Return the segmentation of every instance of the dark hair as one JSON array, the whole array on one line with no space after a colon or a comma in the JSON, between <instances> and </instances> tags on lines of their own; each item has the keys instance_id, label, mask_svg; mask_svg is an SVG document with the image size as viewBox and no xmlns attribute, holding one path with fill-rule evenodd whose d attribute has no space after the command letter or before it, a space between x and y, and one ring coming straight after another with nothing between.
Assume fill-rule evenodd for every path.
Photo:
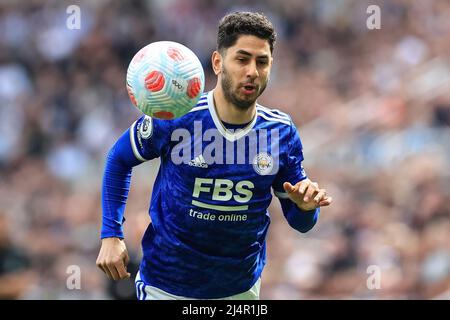
<instances>
[{"instance_id":1,"label":"dark hair","mask_svg":"<svg viewBox=\"0 0 450 320\"><path fill-rule=\"evenodd\" d=\"M268 41L270 46L271 53L273 53L273 49L276 39L276 34L272 24L264 14L249 12L234 12L223 17L220 22L218 28L217 49L220 51L228 48L234 45L240 35L252 35Z\"/></svg>"}]
</instances>

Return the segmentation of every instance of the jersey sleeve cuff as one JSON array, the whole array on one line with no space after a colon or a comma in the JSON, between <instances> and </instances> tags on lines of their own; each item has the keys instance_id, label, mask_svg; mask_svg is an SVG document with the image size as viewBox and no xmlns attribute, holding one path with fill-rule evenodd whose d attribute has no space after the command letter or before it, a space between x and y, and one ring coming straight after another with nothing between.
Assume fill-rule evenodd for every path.
<instances>
[{"instance_id":1,"label":"jersey sleeve cuff","mask_svg":"<svg viewBox=\"0 0 450 320\"><path fill-rule=\"evenodd\" d=\"M118 232L104 231L106 232L101 232L101 234L100 239L109 238L115 237L116 238L124 239L124 236L123 232Z\"/></svg>"},{"instance_id":2,"label":"jersey sleeve cuff","mask_svg":"<svg viewBox=\"0 0 450 320\"><path fill-rule=\"evenodd\" d=\"M279 198L282 199L288 199L289 197L287 192L283 192L275 191L274 189L274 195Z\"/></svg>"}]
</instances>

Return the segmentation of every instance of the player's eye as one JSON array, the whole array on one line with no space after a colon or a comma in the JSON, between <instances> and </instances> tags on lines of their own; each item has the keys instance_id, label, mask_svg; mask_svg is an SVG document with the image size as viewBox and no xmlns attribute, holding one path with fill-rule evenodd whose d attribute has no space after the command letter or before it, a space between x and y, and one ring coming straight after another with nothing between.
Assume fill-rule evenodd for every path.
<instances>
[{"instance_id":1,"label":"player's eye","mask_svg":"<svg viewBox=\"0 0 450 320\"><path fill-rule=\"evenodd\" d=\"M266 60L259 60L256 62L260 65L264 66L268 64L268 61Z\"/></svg>"}]
</instances>

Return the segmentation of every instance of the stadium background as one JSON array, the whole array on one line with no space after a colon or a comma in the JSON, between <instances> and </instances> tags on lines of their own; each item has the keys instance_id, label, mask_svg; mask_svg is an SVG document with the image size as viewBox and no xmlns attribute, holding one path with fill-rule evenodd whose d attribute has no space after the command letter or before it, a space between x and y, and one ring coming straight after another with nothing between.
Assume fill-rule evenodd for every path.
<instances>
[{"instance_id":1,"label":"stadium background","mask_svg":"<svg viewBox=\"0 0 450 320\"><path fill-rule=\"evenodd\" d=\"M268 238L268 263L263 275L261 299L450 299L450 36L450 3L446 1L406 1L307 0L240 1L238 5L225 0L165 1L2 1L0 5L0 239L0 297L19 299L102 299L125 298L133 294L129 281L113 284L94 265L99 250L100 206L100 187L105 154L113 142L139 114L129 102L124 85L126 68L132 56L140 47L158 39L182 42L198 54L205 68L208 91L216 83L208 62L215 45L218 19L226 13L237 10L262 11L272 19L278 32L271 83L260 100L262 104L278 108L291 114L303 139L306 171L334 196L334 205L323 210L318 225L307 234L300 234L289 228L275 199L271 206L272 223ZM140 259L140 238L148 222L147 211L149 198L158 161L135 168L126 217L126 242L134 263ZM372 3L381 7L381 30L368 30L366 9ZM81 30L68 30L66 7L73 4L81 8ZM80 266L82 290L69 290L66 285L70 265ZM381 289L371 289L367 287L369 265L381 270Z\"/></svg>"}]
</instances>

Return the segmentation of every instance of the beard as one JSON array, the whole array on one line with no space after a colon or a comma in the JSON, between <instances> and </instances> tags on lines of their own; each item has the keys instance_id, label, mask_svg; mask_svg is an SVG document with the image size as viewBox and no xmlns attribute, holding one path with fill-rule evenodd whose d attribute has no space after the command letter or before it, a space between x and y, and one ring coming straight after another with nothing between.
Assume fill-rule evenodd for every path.
<instances>
[{"instance_id":1,"label":"beard","mask_svg":"<svg viewBox=\"0 0 450 320\"><path fill-rule=\"evenodd\" d=\"M255 89L257 93L252 97L248 97L247 99L243 99L239 98L237 91L233 91L233 83L231 78L228 72L224 66L222 68L222 75L221 84L225 99L234 105L239 109L243 111L248 110L255 103L257 98L263 93L267 85L268 81L267 79L261 86L257 85Z\"/></svg>"}]
</instances>

